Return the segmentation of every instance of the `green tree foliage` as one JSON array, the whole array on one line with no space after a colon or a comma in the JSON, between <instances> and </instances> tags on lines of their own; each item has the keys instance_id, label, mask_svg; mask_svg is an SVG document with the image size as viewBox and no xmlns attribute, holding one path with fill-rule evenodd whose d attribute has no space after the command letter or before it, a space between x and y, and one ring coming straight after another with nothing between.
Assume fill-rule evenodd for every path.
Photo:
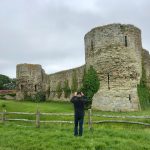
<instances>
[{"instance_id":1,"label":"green tree foliage","mask_svg":"<svg viewBox=\"0 0 150 150\"><path fill-rule=\"evenodd\" d=\"M146 83L147 81L146 76L146 72L143 66L143 62L142 65L142 76L140 82L141 83L137 86L138 94L139 98L141 107L143 110L146 109L150 107L150 90L147 86Z\"/></svg>"},{"instance_id":2,"label":"green tree foliage","mask_svg":"<svg viewBox=\"0 0 150 150\"><path fill-rule=\"evenodd\" d=\"M71 89L72 93L76 92L78 88L78 85L76 72L74 69L72 76L72 84Z\"/></svg>"},{"instance_id":3,"label":"green tree foliage","mask_svg":"<svg viewBox=\"0 0 150 150\"><path fill-rule=\"evenodd\" d=\"M64 83L64 87L63 88L64 92L65 96L64 94L65 98L68 98L70 96L71 92L71 90L69 86L68 80L65 80Z\"/></svg>"},{"instance_id":4,"label":"green tree foliage","mask_svg":"<svg viewBox=\"0 0 150 150\"><path fill-rule=\"evenodd\" d=\"M58 82L56 89L57 97L60 98L62 94L63 89L62 91L62 89L61 82Z\"/></svg>"},{"instance_id":5,"label":"green tree foliage","mask_svg":"<svg viewBox=\"0 0 150 150\"><path fill-rule=\"evenodd\" d=\"M0 74L0 90L5 90L4 85L5 84L7 84L11 82L9 77L4 75Z\"/></svg>"},{"instance_id":6,"label":"green tree foliage","mask_svg":"<svg viewBox=\"0 0 150 150\"><path fill-rule=\"evenodd\" d=\"M16 87L16 79L14 79L16 78L12 79L5 75L0 74L0 90L14 90Z\"/></svg>"},{"instance_id":7,"label":"green tree foliage","mask_svg":"<svg viewBox=\"0 0 150 150\"><path fill-rule=\"evenodd\" d=\"M100 86L100 82L96 71L93 67L94 66L90 66L88 70L86 71L85 72L83 78L83 87L81 89L85 95L86 95L88 99L90 104L92 103L92 99L94 95L98 90Z\"/></svg>"},{"instance_id":8,"label":"green tree foliage","mask_svg":"<svg viewBox=\"0 0 150 150\"><path fill-rule=\"evenodd\" d=\"M3 89L8 90L14 90L16 87L16 79L10 79L10 82L3 85Z\"/></svg>"},{"instance_id":9,"label":"green tree foliage","mask_svg":"<svg viewBox=\"0 0 150 150\"><path fill-rule=\"evenodd\" d=\"M146 86L146 80L147 82L146 75L146 70L145 72L143 61L142 63L142 76L140 82L141 87L142 86Z\"/></svg>"}]
</instances>

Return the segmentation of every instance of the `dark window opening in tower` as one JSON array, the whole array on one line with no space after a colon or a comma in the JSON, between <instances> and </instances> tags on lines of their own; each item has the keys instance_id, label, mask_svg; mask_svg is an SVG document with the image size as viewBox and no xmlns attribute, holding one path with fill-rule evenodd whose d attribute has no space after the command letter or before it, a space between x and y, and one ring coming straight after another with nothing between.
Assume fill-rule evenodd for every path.
<instances>
[{"instance_id":1,"label":"dark window opening in tower","mask_svg":"<svg viewBox=\"0 0 150 150\"><path fill-rule=\"evenodd\" d=\"M131 104L131 94L129 94L129 100Z\"/></svg>"},{"instance_id":2,"label":"dark window opening in tower","mask_svg":"<svg viewBox=\"0 0 150 150\"><path fill-rule=\"evenodd\" d=\"M35 85L35 93L37 90L37 85Z\"/></svg>"},{"instance_id":3,"label":"dark window opening in tower","mask_svg":"<svg viewBox=\"0 0 150 150\"><path fill-rule=\"evenodd\" d=\"M128 45L127 40L127 36L125 36L125 47L129 46Z\"/></svg>"},{"instance_id":4,"label":"dark window opening in tower","mask_svg":"<svg viewBox=\"0 0 150 150\"><path fill-rule=\"evenodd\" d=\"M42 82L43 80L43 72L41 70Z\"/></svg>"},{"instance_id":5,"label":"dark window opening in tower","mask_svg":"<svg viewBox=\"0 0 150 150\"><path fill-rule=\"evenodd\" d=\"M93 41L91 41L91 48L92 52L94 48L93 44Z\"/></svg>"},{"instance_id":6,"label":"dark window opening in tower","mask_svg":"<svg viewBox=\"0 0 150 150\"><path fill-rule=\"evenodd\" d=\"M110 74L108 72L108 88L110 91Z\"/></svg>"},{"instance_id":7,"label":"dark window opening in tower","mask_svg":"<svg viewBox=\"0 0 150 150\"><path fill-rule=\"evenodd\" d=\"M21 87L21 91L25 90L24 89L24 85L19 86Z\"/></svg>"}]
</instances>

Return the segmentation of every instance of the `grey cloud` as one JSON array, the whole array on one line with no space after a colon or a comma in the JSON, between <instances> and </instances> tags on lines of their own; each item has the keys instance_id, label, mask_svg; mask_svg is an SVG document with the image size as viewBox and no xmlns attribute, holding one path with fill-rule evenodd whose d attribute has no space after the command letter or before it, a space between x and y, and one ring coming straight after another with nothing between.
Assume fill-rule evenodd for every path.
<instances>
[{"instance_id":1,"label":"grey cloud","mask_svg":"<svg viewBox=\"0 0 150 150\"><path fill-rule=\"evenodd\" d=\"M84 64L84 35L93 27L115 22L122 23L133 24L138 27L142 30L143 47L150 50L149 38L150 40L149 29L150 23L148 19L150 16L149 10L150 2L149 0L130 0L130 2L125 0L119 1L121 0L84 0L80 1L80 0L73 1L67 0L63 1L59 0L12 0L6 0L4 1L0 1L0 51L0 72L11 76L15 75L15 69L16 64L21 63L38 63L42 65L45 69L47 73L49 73L66 69L79 66Z\"/></svg>"}]
</instances>

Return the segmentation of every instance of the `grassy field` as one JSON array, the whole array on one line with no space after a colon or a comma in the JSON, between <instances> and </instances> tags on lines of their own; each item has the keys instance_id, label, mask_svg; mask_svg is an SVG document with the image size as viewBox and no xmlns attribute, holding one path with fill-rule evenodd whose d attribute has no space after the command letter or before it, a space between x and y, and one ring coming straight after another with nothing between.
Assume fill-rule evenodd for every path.
<instances>
[{"instance_id":1,"label":"grassy field","mask_svg":"<svg viewBox=\"0 0 150 150\"><path fill-rule=\"evenodd\" d=\"M49 124L43 123L40 128L35 128L35 125L30 123L16 122L6 122L4 123L0 123L0 150L150 150L150 129L140 125L116 124L93 124L93 129L91 132L88 128L87 124L84 124L84 133L83 137L73 137L73 124ZM2 107L5 103L7 111L31 112L35 112L37 108L37 104L30 102L24 102L8 101L0 100L0 111L2 111ZM39 103L38 105L40 112L73 112L73 107L70 103L48 102L46 103ZM94 111L93 113L101 114L116 115L150 115L150 110L146 110L141 112L132 112L128 113L118 112L108 112ZM73 116L66 117L66 116L56 116L52 118L48 117L44 119L48 119L73 120ZM102 118L95 117L94 120L102 120ZM87 119L85 116L85 122Z\"/></svg>"},{"instance_id":2,"label":"grassy field","mask_svg":"<svg viewBox=\"0 0 150 150\"><path fill-rule=\"evenodd\" d=\"M41 112L73 112L72 109L72 105L69 103L63 102L65 103L59 102L50 102L36 103L28 101L16 101L8 100L10 101L6 100L0 100L0 110L1 112L3 108L2 105L5 105L6 106L5 109L10 112L10 111L15 112L34 112L37 110L37 106L38 108Z\"/></svg>"}]
</instances>

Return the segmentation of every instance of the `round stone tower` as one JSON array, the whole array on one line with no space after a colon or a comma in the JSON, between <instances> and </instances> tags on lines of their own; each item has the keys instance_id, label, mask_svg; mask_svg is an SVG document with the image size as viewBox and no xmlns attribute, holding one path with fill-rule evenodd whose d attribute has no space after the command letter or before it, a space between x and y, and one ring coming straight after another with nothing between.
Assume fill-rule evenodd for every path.
<instances>
[{"instance_id":1,"label":"round stone tower","mask_svg":"<svg viewBox=\"0 0 150 150\"><path fill-rule=\"evenodd\" d=\"M47 81L47 79L45 73L41 66L42 65L34 64L18 64L17 66L16 75L17 81L16 88L17 92L16 95L16 99L21 100L27 97L33 97L37 92L45 90L45 85Z\"/></svg>"},{"instance_id":2,"label":"round stone tower","mask_svg":"<svg viewBox=\"0 0 150 150\"><path fill-rule=\"evenodd\" d=\"M95 95L93 101L93 108L104 110L115 111L134 111L139 109L139 101L137 93L137 85L140 81L142 73L141 58L142 49L141 38L141 30L136 27L132 25L111 24L105 26L97 27L93 29L85 35L85 56L86 66L88 67L91 65L93 65L97 72L99 76L100 80L100 89Z\"/></svg>"}]
</instances>

